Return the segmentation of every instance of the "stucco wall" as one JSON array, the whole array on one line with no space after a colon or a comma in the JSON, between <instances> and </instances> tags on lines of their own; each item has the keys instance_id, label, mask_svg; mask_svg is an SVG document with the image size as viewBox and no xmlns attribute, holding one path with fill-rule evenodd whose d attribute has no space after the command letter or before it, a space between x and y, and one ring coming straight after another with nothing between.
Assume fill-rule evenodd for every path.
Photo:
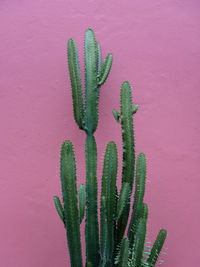
<instances>
[{"instance_id":1,"label":"stucco wall","mask_svg":"<svg viewBox=\"0 0 200 267\"><path fill-rule=\"evenodd\" d=\"M62 0L12 1L0 0L0 9L1 38L0 47L0 107L1 125L0 154L1 158L0 201L1 218L0 223L0 266L5 267L69 267L69 258L67 250L66 235L62 224L56 213L52 199L55 194L60 195L60 179L56 176L59 169L59 152L63 140L70 139L74 144L77 162L78 185L85 180L84 144L86 135L79 130L73 119L71 92L67 62L67 40L72 37L76 40L79 52L82 75L84 70L84 32L89 27L93 29L102 48L103 58L111 51L114 57L111 73L106 83L101 89L99 126L95 135L98 148L98 180L100 185L102 169L102 157L107 142L112 140L117 143L121 163L121 138L120 125L116 123L112 116L112 109L119 108L121 82L129 80L133 89L133 102L139 104L139 110L135 117L136 153L145 152L147 159L147 184L145 200L149 205L149 225L150 237L152 242L161 227L168 229L168 236L165 246L168 250L163 267L187 267L199 265L199 198L200 177L199 173L200 139L199 119L200 115L200 77L199 73L200 61L200 4L198 0L126 0L76 1Z\"/></svg>"}]
</instances>

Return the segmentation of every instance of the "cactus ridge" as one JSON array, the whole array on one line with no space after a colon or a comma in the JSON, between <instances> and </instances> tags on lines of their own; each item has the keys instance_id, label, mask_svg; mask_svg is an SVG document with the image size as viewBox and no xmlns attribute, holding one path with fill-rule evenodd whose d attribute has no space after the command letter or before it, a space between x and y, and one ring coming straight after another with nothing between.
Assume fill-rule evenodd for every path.
<instances>
[{"instance_id":1,"label":"cactus ridge","mask_svg":"<svg viewBox=\"0 0 200 267\"><path fill-rule=\"evenodd\" d=\"M101 68L101 51L100 47L99 42L96 41L97 47L97 54L98 58L97 63L97 71L98 75L96 76L99 76Z\"/></svg>"},{"instance_id":2,"label":"cactus ridge","mask_svg":"<svg viewBox=\"0 0 200 267\"><path fill-rule=\"evenodd\" d=\"M74 266L81 267L82 265L81 245L80 238L80 229L78 209L77 193L76 182L76 169L74 152L72 143L69 141L65 141L62 146L61 153L60 171L61 177L62 189L64 208L64 219L66 224L68 244L70 255L71 265Z\"/></svg>"},{"instance_id":3,"label":"cactus ridge","mask_svg":"<svg viewBox=\"0 0 200 267\"><path fill-rule=\"evenodd\" d=\"M98 97L98 101L99 99L99 91L100 93L99 79L101 67L101 51L99 43L100 42L96 42L97 46L97 58L98 56L97 63L97 85Z\"/></svg>"},{"instance_id":4,"label":"cactus ridge","mask_svg":"<svg viewBox=\"0 0 200 267\"><path fill-rule=\"evenodd\" d=\"M58 196L54 196L54 203L59 216L62 221L65 227L64 213L64 210L60 200Z\"/></svg>"},{"instance_id":5,"label":"cactus ridge","mask_svg":"<svg viewBox=\"0 0 200 267\"><path fill-rule=\"evenodd\" d=\"M85 185L83 184L81 184L79 188L79 209L80 225L84 217L85 213L86 197Z\"/></svg>"},{"instance_id":6,"label":"cactus ridge","mask_svg":"<svg viewBox=\"0 0 200 267\"><path fill-rule=\"evenodd\" d=\"M103 195L101 195L101 199L100 216L100 242L101 260L101 265L107 264L106 263L106 247L107 235L107 231L106 208L106 197Z\"/></svg>"}]
</instances>

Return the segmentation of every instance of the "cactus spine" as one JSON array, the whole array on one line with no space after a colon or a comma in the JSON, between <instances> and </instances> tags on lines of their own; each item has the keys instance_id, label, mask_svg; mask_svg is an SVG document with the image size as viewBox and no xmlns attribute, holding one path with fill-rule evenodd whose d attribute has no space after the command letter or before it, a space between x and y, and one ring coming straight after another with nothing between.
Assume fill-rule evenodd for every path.
<instances>
[{"instance_id":1,"label":"cactus spine","mask_svg":"<svg viewBox=\"0 0 200 267\"><path fill-rule=\"evenodd\" d=\"M113 57L110 52L101 64L101 52L99 43L96 41L94 33L92 29L87 29L85 33L85 97L83 97L83 93L77 47L74 39L69 39L67 48L68 58L68 64L71 84L74 116L75 121L80 129L85 131L86 135L85 148L86 176L86 184L81 184L79 188L79 194L77 198L76 175L76 166L74 152L72 143L68 140L63 143L61 151L60 173L62 188L63 202L62 204L58 196L54 196L54 201L56 209L62 221L66 231L71 264L72 267L81 267L85 266L90 267L124 267L128 266L137 267L154 267L164 243L166 236L166 230L161 229L151 250L145 251L146 228L148 213L148 206L143 201L145 189L146 169L146 161L144 153L140 153L137 158L134 201L132 211L131 220L128 228L127 237L123 237L127 227L130 209L130 200L134 183L135 161L135 149L133 119L138 109L138 104L132 104L132 90L129 81L123 82L121 86L120 101L120 111L113 110L113 114L117 122L121 124L123 151L122 184L120 192L118 197L116 182L118 165L117 145L112 141L108 143L105 152L102 179L100 206L100 236L99 233L98 210L97 165L97 148L94 134L98 125L98 108L100 88L105 82L109 74L112 65ZM80 225L85 216L86 264L83 265L82 260L80 233Z\"/></svg>"}]
</instances>

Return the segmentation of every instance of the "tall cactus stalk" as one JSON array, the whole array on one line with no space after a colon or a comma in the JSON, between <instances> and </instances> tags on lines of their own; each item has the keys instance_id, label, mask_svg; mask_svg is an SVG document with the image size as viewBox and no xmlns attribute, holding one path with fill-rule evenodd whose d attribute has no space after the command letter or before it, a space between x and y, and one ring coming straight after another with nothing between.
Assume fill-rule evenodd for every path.
<instances>
[{"instance_id":1,"label":"tall cactus stalk","mask_svg":"<svg viewBox=\"0 0 200 267\"><path fill-rule=\"evenodd\" d=\"M64 217L66 225L68 244L71 257L71 266L82 266L81 246L80 237L80 227L78 209L77 193L76 186L76 170L74 153L72 144L69 140L63 143L61 151L61 163L60 172L62 184L62 189L64 208Z\"/></svg>"},{"instance_id":2,"label":"tall cactus stalk","mask_svg":"<svg viewBox=\"0 0 200 267\"><path fill-rule=\"evenodd\" d=\"M77 46L74 39L70 38L67 47L69 71L72 91L72 95L74 118L79 128L86 132L85 151L86 173L86 183L80 185L79 192L77 192L76 181L76 167L74 151L72 143L68 140L63 143L61 151L60 172L63 199L62 203L58 196L54 196L54 203L59 216L66 230L71 266L74 267L124 267L128 266L137 267L154 267L164 243L166 236L166 230L161 229L154 244L149 252L145 251L146 228L148 213L148 206L143 201L145 190L146 168L146 161L144 153L140 153L137 158L134 201L130 223L128 224L132 191L134 183L135 163L135 149L133 119L138 109L138 105L132 103L132 91L130 83L126 81L122 83L120 97L120 111L113 110L113 115L117 122L121 124L122 135L123 155L122 177L120 193L118 197L117 180L118 158L116 144L112 141L107 144L105 153L101 188L100 211L100 227L98 220L98 198L97 175L97 148L94 134L98 125L98 107L100 92L100 87L104 84L108 77L112 64L113 57L110 52L101 63L101 52L99 42L95 39L95 35L93 29L87 29L85 33L85 97L83 97L83 93L79 62ZM86 264L83 264L82 257L80 231L80 225L85 217ZM127 236L124 236L127 229Z\"/></svg>"},{"instance_id":3,"label":"tall cactus stalk","mask_svg":"<svg viewBox=\"0 0 200 267\"><path fill-rule=\"evenodd\" d=\"M114 236L115 226L114 222L115 218L115 201L116 187L117 165L117 148L115 142L110 142L107 146L104 160L104 164L102 180L101 201L101 208L103 220L101 220L101 241L102 245L101 247L102 261L101 266L110 266L113 260L114 246Z\"/></svg>"},{"instance_id":4,"label":"tall cactus stalk","mask_svg":"<svg viewBox=\"0 0 200 267\"><path fill-rule=\"evenodd\" d=\"M134 196L133 210L132 214L131 219L128 230L128 237L130 241L130 244L133 244L134 233L136 228L137 223L139 219L139 218L143 217L143 212L144 208L143 201L145 189L146 169L146 164L145 155L142 153L140 153L137 158L136 177L135 195Z\"/></svg>"},{"instance_id":5,"label":"tall cactus stalk","mask_svg":"<svg viewBox=\"0 0 200 267\"><path fill-rule=\"evenodd\" d=\"M132 104L132 100L131 87L128 81L123 82L123 83L121 87L121 96L120 100L121 112L121 125L122 131L123 153L123 157L122 180L122 184L126 182L129 183L130 189L130 193L132 192L133 180L134 176L135 164L135 150L133 126ZM126 228L129 215L130 205L130 198L128 198L124 209L123 213L118 222L117 233L117 246L123 237Z\"/></svg>"},{"instance_id":6,"label":"tall cactus stalk","mask_svg":"<svg viewBox=\"0 0 200 267\"><path fill-rule=\"evenodd\" d=\"M86 254L87 260L91 262L94 266L98 266L99 258L99 231L98 227L97 208L97 180L96 176L97 160L97 151L95 139L93 135L87 135L86 138L85 154L86 156L86 199L87 203L86 216L85 230L86 248Z\"/></svg>"}]
</instances>

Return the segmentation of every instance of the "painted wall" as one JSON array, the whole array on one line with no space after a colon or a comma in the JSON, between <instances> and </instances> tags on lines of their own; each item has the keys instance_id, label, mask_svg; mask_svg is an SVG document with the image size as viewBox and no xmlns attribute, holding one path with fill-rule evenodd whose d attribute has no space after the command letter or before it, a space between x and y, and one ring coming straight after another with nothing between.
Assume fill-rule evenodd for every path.
<instances>
[{"instance_id":1,"label":"painted wall","mask_svg":"<svg viewBox=\"0 0 200 267\"><path fill-rule=\"evenodd\" d=\"M74 143L78 170L78 184L84 182L85 176L84 150L85 134L79 130L73 119L72 103L66 53L67 40L72 37L76 40L79 52L82 75L84 70L84 36L87 27L93 28L102 48L103 58L111 51L114 56L113 65L108 81L101 89L99 126L96 135L98 150L98 178L100 184L102 169L102 157L107 142L112 140L117 143L121 162L121 136L120 127L112 117L112 109L119 108L121 82L128 79L132 85L134 103L139 103L139 110L135 117L136 152L145 152L147 159L147 186L145 200L149 205L150 212L149 225L150 237L153 242L161 226L169 231L165 246L168 250L168 255L162 257L165 261L162 267L187 267L199 265L199 204L200 170L199 166L200 146L200 129L199 125L200 109L200 77L199 73L200 61L200 21L199 17L200 5L199 0L126 0L122 1L114 0L85 1L69 0L40 0L36 1L14 0L0 0L0 33L1 37L0 48L0 101L1 131L0 146L1 150L0 205L1 214L0 225L0 262L2 267L64 267L70 265L64 228L56 213L52 199L55 194L61 195L59 176L56 176L59 169L59 152L63 140L69 139Z\"/></svg>"}]
</instances>

